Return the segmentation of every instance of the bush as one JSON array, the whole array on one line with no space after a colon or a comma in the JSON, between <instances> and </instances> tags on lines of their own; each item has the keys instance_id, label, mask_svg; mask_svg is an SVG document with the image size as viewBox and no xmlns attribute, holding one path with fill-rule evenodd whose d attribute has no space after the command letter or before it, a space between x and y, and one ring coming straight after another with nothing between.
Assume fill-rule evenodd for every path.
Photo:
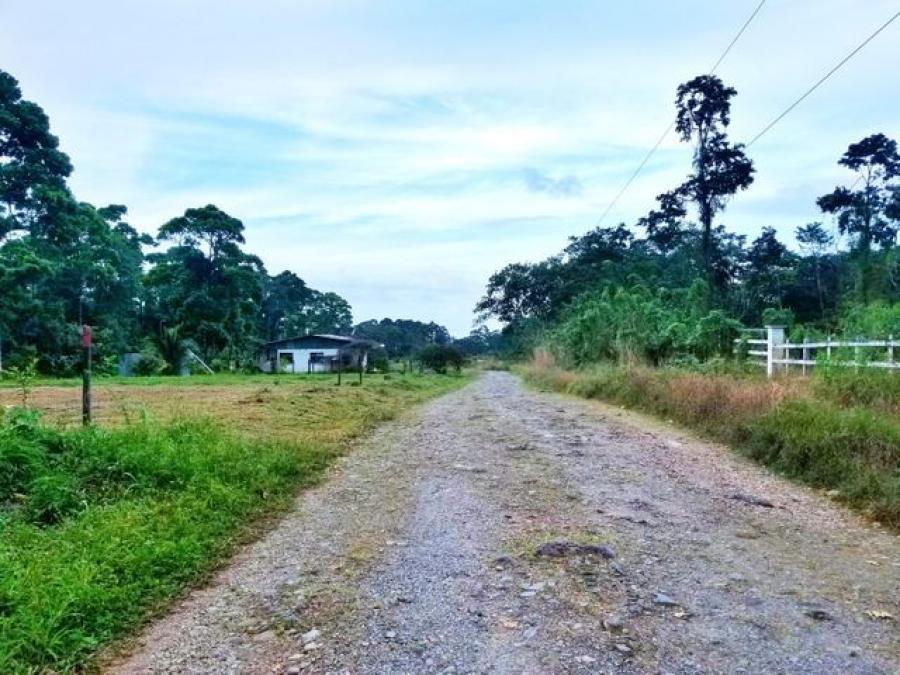
<instances>
[{"instance_id":1,"label":"bush","mask_svg":"<svg viewBox=\"0 0 900 675\"><path fill-rule=\"evenodd\" d=\"M419 359L424 367L430 369L439 374L446 374L449 368L453 368L458 374L465 362L463 354L455 347L447 345L429 345L420 352Z\"/></svg>"},{"instance_id":2,"label":"bush","mask_svg":"<svg viewBox=\"0 0 900 675\"><path fill-rule=\"evenodd\" d=\"M732 357L733 345L742 325L719 309L703 314L694 299L700 289L694 288L684 291L652 290L643 286L630 288L608 289L582 294L568 307L560 324L548 337L548 344L552 345L564 362L581 365L604 361L626 363L637 361L658 365L673 358L694 357L701 360L717 357Z\"/></svg>"},{"instance_id":3,"label":"bush","mask_svg":"<svg viewBox=\"0 0 900 675\"><path fill-rule=\"evenodd\" d=\"M165 372L167 368L167 363L160 355L156 348L151 345L149 345L140 352L140 357L134 365L132 369L134 374L140 376L154 376L159 375Z\"/></svg>"}]
</instances>

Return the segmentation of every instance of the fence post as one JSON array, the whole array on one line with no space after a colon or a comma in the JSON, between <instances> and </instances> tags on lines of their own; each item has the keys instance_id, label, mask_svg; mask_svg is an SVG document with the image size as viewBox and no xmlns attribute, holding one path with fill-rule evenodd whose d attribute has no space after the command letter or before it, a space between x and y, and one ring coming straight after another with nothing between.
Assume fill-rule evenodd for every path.
<instances>
[{"instance_id":1,"label":"fence post","mask_svg":"<svg viewBox=\"0 0 900 675\"><path fill-rule=\"evenodd\" d=\"M804 335L803 341L804 345L802 351L802 359L804 362L802 366L802 373L805 377L808 373L808 367L806 362L809 360L809 354L810 356L809 348L806 346L809 340L807 335Z\"/></svg>"},{"instance_id":2,"label":"fence post","mask_svg":"<svg viewBox=\"0 0 900 675\"><path fill-rule=\"evenodd\" d=\"M888 360L891 365L889 369L890 371L894 371L894 336L890 335L888 339L889 340L888 347Z\"/></svg>"},{"instance_id":3,"label":"fence post","mask_svg":"<svg viewBox=\"0 0 900 675\"><path fill-rule=\"evenodd\" d=\"M832 337L830 333L827 338L826 354L828 362L830 363L832 358L832 347L831 343L832 341Z\"/></svg>"},{"instance_id":4,"label":"fence post","mask_svg":"<svg viewBox=\"0 0 900 675\"><path fill-rule=\"evenodd\" d=\"M785 339L784 330L784 326L771 325L766 327L767 335L767 376L770 378L774 377L775 369L776 347L784 343Z\"/></svg>"},{"instance_id":5,"label":"fence post","mask_svg":"<svg viewBox=\"0 0 900 675\"><path fill-rule=\"evenodd\" d=\"M82 343L84 363L83 368L82 397L82 422L84 426L90 425L91 421L92 395L91 379L92 359L92 330L90 326L86 324L82 326Z\"/></svg>"}]
</instances>

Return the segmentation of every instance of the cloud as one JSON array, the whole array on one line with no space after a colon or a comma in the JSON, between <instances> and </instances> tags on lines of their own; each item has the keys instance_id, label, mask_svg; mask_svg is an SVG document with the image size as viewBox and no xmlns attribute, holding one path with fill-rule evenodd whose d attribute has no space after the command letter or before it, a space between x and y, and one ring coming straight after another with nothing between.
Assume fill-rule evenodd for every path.
<instances>
[{"instance_id":1,"label":"cloud","mask_svg":"<svg viewBox=\"0 0 900 675\"><path fill-rule=\"evenodd\" d=\"M578 196L583 193L583 186L580 180L573 174L569 174L557 179L552 178L544 172L534 168L528 167L523 170L523 178L528 191L539 193L545 193L559 197L567 197Z\"/></svg>"},{"instance_id":2,"label":"cloud","mask_svg":"<svg viewBox=\"0 0 900 675\"><path fill-rule=\"evenodd\" d=\"M445 323L456 333L467 332L476 301L490 273L511 261L543 259L565 245L566 236L589 230L674 115L673 100L677 83L708 69L750 11L745 3L686 0L682 3L637 2L463 3L276 0L259 7L235 0L161 0L150 4L97 0L54 4L9 0L0 3L0 64L20 80L26 97L42 104L76 168L71 184L80 198L100 204L126 203L132 224L149 232L188 207L213 202L246 222L248 245L275 272L289 266L316 287L336 289L352 301L357 316L415 316ZM894 76L898 28L895 24L750 149L758 182L730 202L725 220L734 230L754 236L762 225L785 231L820 216L811 199L847 178L835 162L848 144L878 130L896 137L900 89L883 86ZM767 3L718 71L736 89L731 129L734 140L747 140L892 11L897 0L825 0L815 3ZM680 183L690 168L690 148L671 133L607 218L606 224L633 223L652 206L656 195Z\"/></svg>"}]
</instances>

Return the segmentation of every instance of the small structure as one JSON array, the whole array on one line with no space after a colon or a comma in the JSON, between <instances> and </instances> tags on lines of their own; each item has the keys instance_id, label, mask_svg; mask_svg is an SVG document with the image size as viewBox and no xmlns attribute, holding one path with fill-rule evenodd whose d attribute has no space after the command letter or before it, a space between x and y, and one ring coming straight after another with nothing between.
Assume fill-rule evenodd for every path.
<instances>
[{"instance_id":1,"label":"small structure","mask_svg":"<svg viewBox=\"0 0 900 675\"><path fill-rule=\"evenodd\" d=\"M258 363L260 369L264 372L298 373L297 374L341 371L367 367L369 350L381 347L378 343L368 340L355 337L324 334L318 334L283 339L265 343L261 348Z\"/></svg>"}]
</instances>

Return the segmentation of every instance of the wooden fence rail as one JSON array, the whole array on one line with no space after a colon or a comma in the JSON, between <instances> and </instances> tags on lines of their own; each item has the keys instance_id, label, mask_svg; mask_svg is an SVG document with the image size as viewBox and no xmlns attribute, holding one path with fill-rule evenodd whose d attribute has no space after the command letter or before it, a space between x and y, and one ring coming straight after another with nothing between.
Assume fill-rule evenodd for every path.
<instances>
[{"instance_id":1,"label":"wooden fence rail","mask_svg":"<svg viewBox=\"0 0 900 675\"><path fill-rule=\"evenodd\" d=\"M768 377L772 377L779 371L787 372L791 366L799 366L805 376L812 367L824 362L854 368L878 368L900 370L900 362L895 358L900 342L889 336L887 340L834 340L830 338L824 341L811 342L805 339L802 343L791 343L786 340L784 326L766 326L766 329L746 329L744 337L735 340L737 350L744 344L748 347L745 353L761 366L765 366ZM852 350L852 357L848 358L846 352L841 350Z\"/></svg>"}]
</instances>

